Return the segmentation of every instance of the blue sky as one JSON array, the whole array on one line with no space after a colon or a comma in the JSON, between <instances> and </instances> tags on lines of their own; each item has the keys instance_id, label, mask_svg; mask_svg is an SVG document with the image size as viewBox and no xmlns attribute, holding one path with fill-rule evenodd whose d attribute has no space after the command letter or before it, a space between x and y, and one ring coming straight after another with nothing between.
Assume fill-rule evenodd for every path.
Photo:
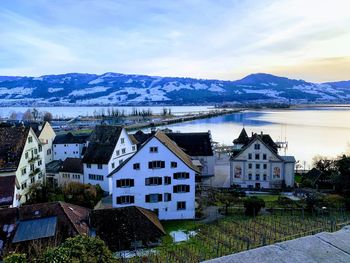
<instances>
[{"instance_id":1,"label":"blue sky","mask_svg":"<svg viewBox=\"0 0 350 263\"><path fill-rule=\"evenodd\" d=\"M320 82L350 78L350 0L254 0L157 0L38 0L0 0L0 75L29 75L34 76L72 72L102 73L107 72L223 79L237 79L251 73L263 72Z\"/></svg>"}]
</instances>

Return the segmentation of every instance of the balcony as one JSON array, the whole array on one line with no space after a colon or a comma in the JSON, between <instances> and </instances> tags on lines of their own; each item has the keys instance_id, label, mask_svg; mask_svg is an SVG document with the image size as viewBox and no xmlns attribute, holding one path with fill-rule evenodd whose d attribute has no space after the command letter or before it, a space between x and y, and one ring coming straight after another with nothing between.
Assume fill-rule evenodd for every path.
<instances>
[{"instance_id":1,"label":"balcony","mask_svg":"<svg viewBox=\"0 0 350 263\"><path fill-rule=\"evenodd\" d=\"M40 155L37 155L28 160L28 163L32 163L36 161L41 159Z\"/></svg>"},{"instance_id":2,"label":"balcony","mask_svg":"<svg viewBox=\"0 0 350 263\"><path fill-rule=\"evenodd\" d=\"M37 174L41 171L40 168L38 168L34 169L34 170L30 172L29 177L35 176Z\"/></svg>"}]
</instances>

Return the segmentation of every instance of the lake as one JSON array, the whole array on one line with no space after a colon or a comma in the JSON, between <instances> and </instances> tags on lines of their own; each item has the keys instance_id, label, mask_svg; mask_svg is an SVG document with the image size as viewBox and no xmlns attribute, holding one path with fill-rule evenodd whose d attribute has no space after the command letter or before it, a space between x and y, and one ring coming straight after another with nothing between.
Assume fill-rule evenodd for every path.
<instances>
[{"instance_id":1,"label":"lake","mask_svg":"<svg viewBox=\"0 0 350 263\"><path fill-rule=\"evenodd\" d=\"M325 107L281 110L269 110L249 111L217 117L176 124L167 126L175 131L189 132L206 131L210 130L212 135L213 140L222 144L231 145L233 140L238 136L242 128L245 127L248 133L255 132L262 132L270 134L275 141L288 141L287 155L294 155L297 160L302 164L306 163L308 169L312 163L313 157L317 155L328 156L334 157L350 150L350 107L340 105L340 107ZM38 109L42 111L51 111L55 116L74 117L81 115L93 114L95 110L99 111L103 109L106 111L108 107L43 107ZM206 106L172 106L171 108L173 113L178 114L189 112L194 112L214 110L214 107ZM0 117L7 117L13 112L24 112L28 107L0 107ZM155 113L160 113L164 107L135 107L142 110L150 108ZM113 107L124 110L129 113L133 107Z\"/></svg>"},{"instance_id":2,"label":"lake","mask_svg":"<svg viewBox=\"0 0 350 263\"><path fill-rule=\"evenodd\" d=\"M293 155L303 166L305 161L308 169L312 164L313 157L317 155L334 157L340 154L350 152L350 108L344 107L339 108L328 108L308 109L272 110L250 111L206 119L199 120L167 126L174 131L191 132L210 130L214 141L228 145L232 145L232 141L237 137L244 126L249 136L253 132L259 133L262 131L271 135L275 141L288 141L287 155ZM284 155L284 152L279 153Z\"/></svg>"}]
</instances>

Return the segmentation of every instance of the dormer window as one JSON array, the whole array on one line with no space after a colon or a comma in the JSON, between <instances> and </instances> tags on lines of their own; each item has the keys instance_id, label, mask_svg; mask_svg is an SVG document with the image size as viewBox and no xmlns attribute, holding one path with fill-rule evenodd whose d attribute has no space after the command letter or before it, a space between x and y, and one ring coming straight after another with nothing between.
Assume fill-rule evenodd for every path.
<instances>
[{"instance_id":1,"label":"dormer window","mask_svg":"<svg viewBox=\"0 0 350 263\"><path fill-rule=\"evenodd\" d=\"M150 152L153 153L157 153L158 151L158 147L150 147Z\"/></svg>"},{"instance_id":2,"label":"dormer window","mask_svg":"<svg viewBox=\"0 0 350 263\"><path fill-rule=\"evenodd\" d=\"M28 137L28 142L31 143L33 142L33 137L31 136Z\"/></svg>"},{"instance_id":3,"label":"dormer window","mask_svg":"<svg viewBox=\"0 0 350 263\"><path fill-rule=\"evenodd\" d=\"M125 139L123 138L121 138L121 144L124 144L125 143Z\"/></svg>"},{"instance_id":4,"label":"dormer window","mask_svg":"<svg viewBox=\"0 0 350 263\"><path fill-rule=\"evenodd\" d=\"M260 144L255 144L254 147L255 150L260 150Z\"/></svg>"}]
</instances>

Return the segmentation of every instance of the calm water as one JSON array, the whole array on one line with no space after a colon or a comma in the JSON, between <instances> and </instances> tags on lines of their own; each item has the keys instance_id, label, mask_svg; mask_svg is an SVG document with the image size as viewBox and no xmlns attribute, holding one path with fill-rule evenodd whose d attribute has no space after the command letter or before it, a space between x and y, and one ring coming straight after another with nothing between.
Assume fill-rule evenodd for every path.
<instances>
[{"instance_id":1,"label":"calm water","mask_svg":"<svg viewBox=\"0 0 350 263\"><path fill-rule=\"evenodd\" d=\"M303 164L305 160L307 169L312 163L313 157L317 155L328 156L336 156L340 154L350 152L350 108L328 108L296 110L283 110L251 111L190 122L174 125L167 126L174 130L191 132L200 131L211 131L213 140L220 143L231 145L233 140L238 136L243 126L244 126L249 134L262 131L271 135L274 140L288 141L287 155L292 155Z\"/></svg>"}]
</instances>

